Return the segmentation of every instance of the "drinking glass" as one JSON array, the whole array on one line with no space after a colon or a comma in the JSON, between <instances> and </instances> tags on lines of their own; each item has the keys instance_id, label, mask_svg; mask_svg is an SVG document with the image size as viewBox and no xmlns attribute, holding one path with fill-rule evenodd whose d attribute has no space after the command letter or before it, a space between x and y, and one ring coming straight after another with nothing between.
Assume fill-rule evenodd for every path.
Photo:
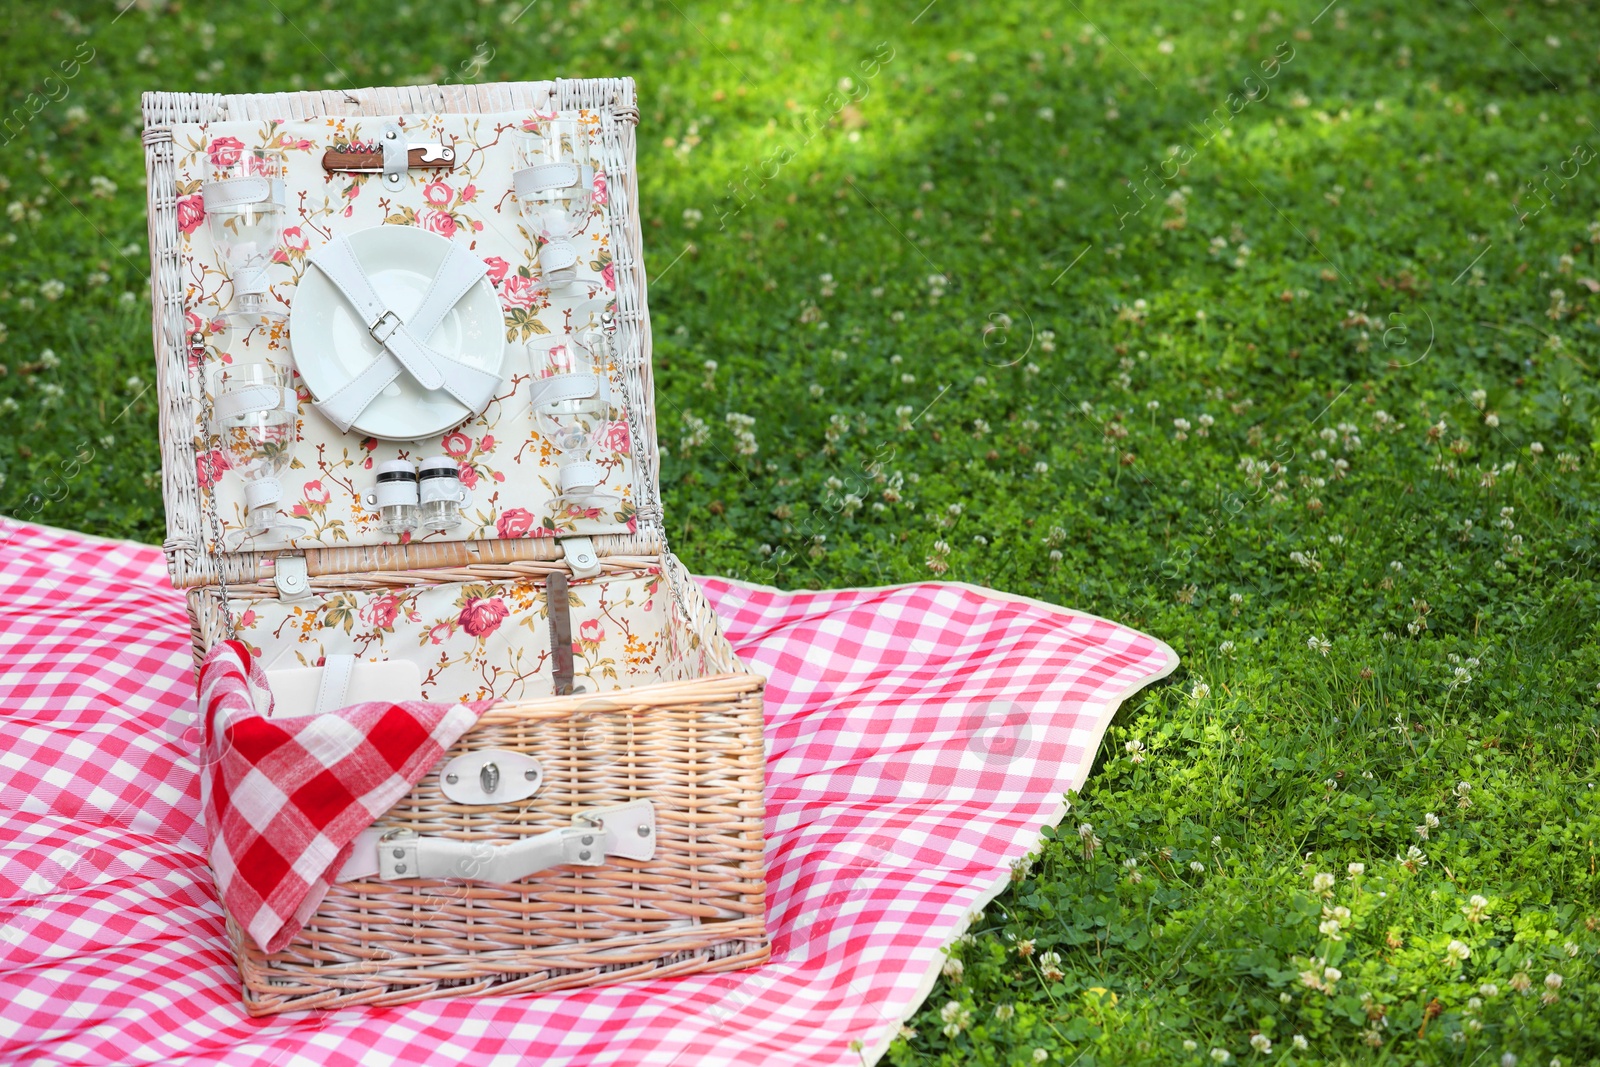
<instances>
[{"instance_id":1,"label":"drinking glass","mask_svg":"<svg viewBox=\"0 0 1600 1067\"><path fill-rule=\"evenodd\" d=\"M518 170L514 186L521 213L539 247L540 273L547 287L554 291L571 287L577 281L577 250L572 240L586 229L590 216L594 170L588 133L580 119L557 117L539 120L517 133Z\"/></svg>"},{"instance_id":2,"label":"drinking glass","mask_svg":"<svg viewBox=\"0 0 1600 1067\"><path fill-rule=\"evenodd\" d=\"M540 430L558 453L559 500L579 509L602 508L620 503L620 497L599 489L605 474L604 462L611 454L606 440L613 413L608 376L609 344L603 329L586 328L575 333L561 333L528 347L534 370L534 410Z\"/></svg>"},{"instance_id":3,"label":"drinking glass","mask_svg":"<svg viewBox=\"0 0 1600 1067\"><path fill-rule=\"evenodd\" d=\"M280 149L236 149L212 154L213 180L203 185L208 227L218 259L232 283L232 294L222 316L242 324L283 317L283 312L269 303L268 270L281 241L286 215L283 199L284 155Z\"/></svg>"},{"instance_id":4,"label":"drinking glass","mask_svg":"<svg viewBox=\"0 0 1600 1067\"><path fill-rule=\"evenodd\" d=\"M297 404L290 371L265 361L221 365L212 372L213 424L231 468L244 482L246 522L236 547L250 550L280 545L305 532L302 526L281 518L277 508L284 495L279 477L290 467L297 436Z\"/></svg>"}]
</instances>

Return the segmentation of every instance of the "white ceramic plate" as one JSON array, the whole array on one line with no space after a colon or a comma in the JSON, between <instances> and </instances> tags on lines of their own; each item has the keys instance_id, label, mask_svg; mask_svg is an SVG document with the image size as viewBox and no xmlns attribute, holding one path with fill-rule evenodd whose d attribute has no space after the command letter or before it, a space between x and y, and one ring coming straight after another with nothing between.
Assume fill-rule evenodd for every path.
<instances>
[{"instance_id":1,"label":"white ceramic plate","mask_svg":"<svg viewBox=\"0 0 1600 1067\"><path fill-rule=\"evenodd\" d=\"M290 346L297 369L314 397L321 399L334 394L383 352L342 294L315 266L307 268L294 296L290 316ZM410 226L383 225L351 233L350 244L380 298L403 320L409 318L421 302L451 243L447 238ZM386 440L416 440L442 434L477 414L444 390L426 390L402 369L401 374L374 399L352 425L352 430ZM498 373L503 365L505 349L503 317L495 289L486 276L462 297L425 342L432 348L467 365Z\"/></svg>"}]
</instances>

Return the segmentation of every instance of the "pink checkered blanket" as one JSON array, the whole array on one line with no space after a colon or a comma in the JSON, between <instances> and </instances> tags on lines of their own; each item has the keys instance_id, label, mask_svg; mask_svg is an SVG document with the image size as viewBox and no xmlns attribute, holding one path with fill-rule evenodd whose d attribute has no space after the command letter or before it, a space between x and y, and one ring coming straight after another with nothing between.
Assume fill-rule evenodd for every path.
<instances>
[{"instance_id":1,"label":"pink checkered blanket","mask_svg":"<svg viewBox=\"0 0 1600 1067\"><path fill-rule=\"evenodd\" d=\"M244 1014L204 845L194 735L195 690L187 618L157 550L0 520L0 1062L39 1064L251 1064L263 1067L379 1067L469 1063L854 1065L877 1058L932 986L948 945L1062 812L1061 794L1080 786L1119 702L1177 665L1162 642L1099 618L971 586L941 583L790 594L713 578L703 583L735 647L752 668L766 674L770 963L742 972L630 983L537 996L475 997L252 1019Z\"/></svg>"}]
</instances>

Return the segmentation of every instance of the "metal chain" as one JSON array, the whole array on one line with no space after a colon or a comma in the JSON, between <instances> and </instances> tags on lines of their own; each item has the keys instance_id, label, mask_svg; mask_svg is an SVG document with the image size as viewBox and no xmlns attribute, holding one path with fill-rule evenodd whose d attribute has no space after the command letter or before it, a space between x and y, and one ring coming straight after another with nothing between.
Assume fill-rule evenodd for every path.
<instances>
[{"instance_id":1,"label":"metal chain","mask_svg":"<svg viewBox=\"0 0 1600 1067\"><path fill-rule=\"evenodd\" d=\"M667 560L671 553L667 538L659 475L659 453L645 458L639 447L647 441L641 431L642 412L636 412L634 403L626 402L624 408L632 442L638 481L650 499L636 502L636 512L648 507L647 519L655 524L662 563L662 575L670 595L686 624L692 624L694 620ZM641 387L638 391L645 406L649 406L653 399L644 393L642 386L642 369L646 356L642 349L643 343L637 324L624 324L622 315L613 313L610 326L613 337L612 349L621 366L624 380L638 382ZM611 219L614 248L627 248L626 212L619 209L617 198L626 195L620 188L606 206ZM618 113L610 108L602 116L613 118L609 129L603 128L602 141L608 151L614 148L616 156L620 157L622 137L614 126ZM631 351L624 352L622 343L631 331L632 340L640 347L636 357ZM626 388L623 395L631 401ZM619 165L616 169L620 174L624 168ZM648 492L653 487L653 495Z\"/></svg>"}]
</instances>

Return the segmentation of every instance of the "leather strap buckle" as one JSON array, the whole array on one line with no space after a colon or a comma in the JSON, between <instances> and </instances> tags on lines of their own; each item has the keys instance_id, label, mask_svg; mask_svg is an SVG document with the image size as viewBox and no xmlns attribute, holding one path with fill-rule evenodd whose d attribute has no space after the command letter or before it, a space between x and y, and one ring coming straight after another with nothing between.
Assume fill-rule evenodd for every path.
<instances>
[{"instance_id":1,"label":"leather strap buckle","mask_svg":"<svg viewBox=\"0 0 1600 1067\"><path fill-rule=\"evenodd\" d=\"M369 334L378 344L386 346L389 339L405 323L391 310L385 309L380 317L367 327Z\"/></svg>"}]
</instances>

